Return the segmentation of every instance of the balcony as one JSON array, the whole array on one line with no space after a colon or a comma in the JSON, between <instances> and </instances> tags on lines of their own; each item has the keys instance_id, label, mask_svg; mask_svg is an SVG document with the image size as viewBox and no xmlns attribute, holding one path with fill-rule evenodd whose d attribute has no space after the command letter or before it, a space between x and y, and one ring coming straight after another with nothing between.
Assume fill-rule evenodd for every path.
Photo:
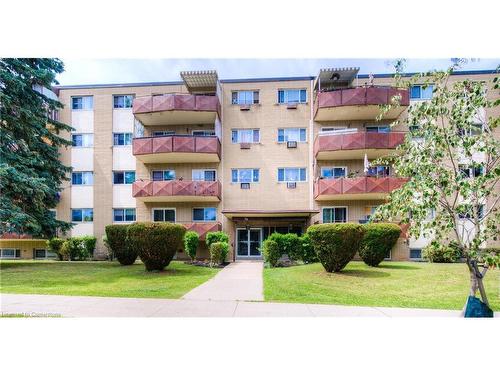
<instances>
[{"instance_id":1,"label":"balcony","mask_svg":"<svg viewBox=\"0 0 500 375\"><path fill-rule=\"evenodd\" d=\"M355 177L355 178L321 179L315 182L314 191L314 198L318 201L347 200L360 200L385 199L389 193L401 187L408 180L407 178L391 177Z\"/></svg>"},{"instance_id":2,"label":"balcony","mask_svg":"<svg viewBox=\"0 0 500 375\"><path fill-rule=\"evenodd\" d=\"M201 240L205 240L206 236L207 233L212 232L221 231L222 227L221 223L217 222L191 222L189 223L185 223L181 224L186 228L187 231L194 231L198 233L200 237Z\"/></svg>"},{"instance_id":3,"label":"balcony","mask_svg":"<svg viewBox=\"0 0 500 375\"><path fill-rule=\"evenodd\" d=\"M363 159L366 152L368 159L374 159L394 153L397 146L403 143L406 132L373 133L371 132L355 132L349 133L345 133L331 134L320 134L316 137L314 145L314 154L317 160L336 160Z\"/></svg>"},{"instance_id":4,"label":"balcony","mask_svg":"<svg viewBox=\"0 0 500 375\"><path fill-rule=\"evenodd\" d=\"M170 94L166 95L161 95L138 97L133 100L133 112L135 116L142 124L147 126L164 125L214 124L216 118L216 114L220 112L220 103L217 96L203 95L179 94Z\"/></svg>"},{"instance_id":5,"label":"balcony","mask_svg":"<svg viewBox=\"0 0 500 375\"><path fill-rule=\"evenodd\" d=\"M221 184L217 181L191 181L183 180L161 181L140 180L133 182L132 191L133 197L139 199L144 202L219 202L221 197Z\"/></svg>"},{"instance_id":6,"label":"balcony","mask_svg":"<svg viewBox=\"0 0 500 375\"><path fill-rule=\"evenodd\" d=\"M314 105L315 107L314 121L334 121L357 120L373 120L379 115L380 111L379 106L390 104L393 97L397 95L401 95L400 106L392 109L384 115L384 119L396 119L409 105L409 94L407 89L400 89L392 87L374 86L376 87L356 87L339 89L331 91L318 92Z\"/></svg>"},{"instance_id":7,"label":"balcony","mask_svg":"<svg viewBox=\"0 0 500 375\"><path fill-rule=\"evenodd\" d=\"M175 136L133 138L133 154L139 160L144 163L201 163L220 162L221 145L217 136L201 136L177 135Z\"/></svg>"}]
</instances>

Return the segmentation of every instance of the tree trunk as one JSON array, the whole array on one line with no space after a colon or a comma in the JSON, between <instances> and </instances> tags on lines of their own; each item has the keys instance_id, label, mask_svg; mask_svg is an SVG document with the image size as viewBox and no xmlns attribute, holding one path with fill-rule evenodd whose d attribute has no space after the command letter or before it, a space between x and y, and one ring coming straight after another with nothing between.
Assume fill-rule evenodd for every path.
<instances>
[{"instance_id":1,"label":"tree trunk","mask_svg":"<svg viewBox=\"0 0 500 375\"><path fill-rule=\"evenodd\" d=\"M477 267L477 263L472 262L471 260L467 260L467 265L469 270L470 278L470 296L475 296L478 290L479 290L482 302L486 304L489 307L488 299L487 298L486 293L483 282L483 277L485 276L487 268L484 269L483 273L480 273Z\"/></svg>"}]
</instances>

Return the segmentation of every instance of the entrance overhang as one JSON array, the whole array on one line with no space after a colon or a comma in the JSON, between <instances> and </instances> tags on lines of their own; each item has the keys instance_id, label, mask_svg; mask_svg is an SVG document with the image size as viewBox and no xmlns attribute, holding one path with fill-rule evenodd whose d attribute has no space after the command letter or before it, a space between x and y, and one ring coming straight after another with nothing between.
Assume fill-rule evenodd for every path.
<instances>
[{"instance_id":1,"label":"entrance overhang","mask_svg":"<svg viewBox=\"0 0 500 375\"><path fill-rule=\"evenodd\" d=\"M320 212L319 210L223 210L222 213L227 217L231 219L244 218L294 218L307 218Z\"/></svg>"}]
</instances>

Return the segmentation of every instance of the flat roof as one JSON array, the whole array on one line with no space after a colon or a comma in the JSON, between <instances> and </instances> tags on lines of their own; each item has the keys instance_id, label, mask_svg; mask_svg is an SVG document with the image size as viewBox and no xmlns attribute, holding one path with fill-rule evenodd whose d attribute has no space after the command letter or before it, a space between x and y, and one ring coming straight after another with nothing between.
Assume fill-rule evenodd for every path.
<instances>
[{"instance_id":1,"label":"flat roof","mask_svg":"<svg viewBox=\"0 0 500 375\"><path fill-rule=\"evenodd\" d=\"M159 81L157 82L140 82L132 83L110 84L95 84L73 85L56 85L52 87L56 90L79 89L104 88L138 87L151 86L183 85L184 81ZM304 81L308 81L316 79L316 76L300 76L296 77L272 77L254 78L232 79L221 79L220 83L247 83L270 82ZM492 74L499 73L494 69L489 70L478 70L456 71L451 74L453 75L471 75ZM392 78L395 73L381 73L379 74L373 74L374 78ZM409 77L419 73L413 72L411 73L403 73L402 77ZM369 74L358 74L357 77L362 79L369 78Z\"/></svg>"}]
</instances>

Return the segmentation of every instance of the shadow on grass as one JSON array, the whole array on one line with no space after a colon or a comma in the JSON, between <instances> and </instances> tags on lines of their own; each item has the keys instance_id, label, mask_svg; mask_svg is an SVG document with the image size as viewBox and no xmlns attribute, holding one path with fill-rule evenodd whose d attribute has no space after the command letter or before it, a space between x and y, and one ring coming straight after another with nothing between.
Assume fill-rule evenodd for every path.
<instances>
[{"instance_id":1,"label":"shadow on grass","mask_svg":"<svg viewBox=\"0 0 500 375\"><path fill-rule=\"evenodd\" d=\"M413 270L417 270L422 268L420 267L413 266L411 265L393 264L384 264L380 265L376 268L383 269L396 269Z\"/></svg>"},{"instance_id":2,"label":"shadow on grass","mask_svg":"<svg viewBox=\"0 0 500 375\"><path fill-rule=\"evenodd\" d=\"M376 278L389 277L390 275L389 273L381 271L375 270L355 270L345 269L339 272L339 274L346 276L354 277L371 278Z\"/></svg>"}]
</instances>

